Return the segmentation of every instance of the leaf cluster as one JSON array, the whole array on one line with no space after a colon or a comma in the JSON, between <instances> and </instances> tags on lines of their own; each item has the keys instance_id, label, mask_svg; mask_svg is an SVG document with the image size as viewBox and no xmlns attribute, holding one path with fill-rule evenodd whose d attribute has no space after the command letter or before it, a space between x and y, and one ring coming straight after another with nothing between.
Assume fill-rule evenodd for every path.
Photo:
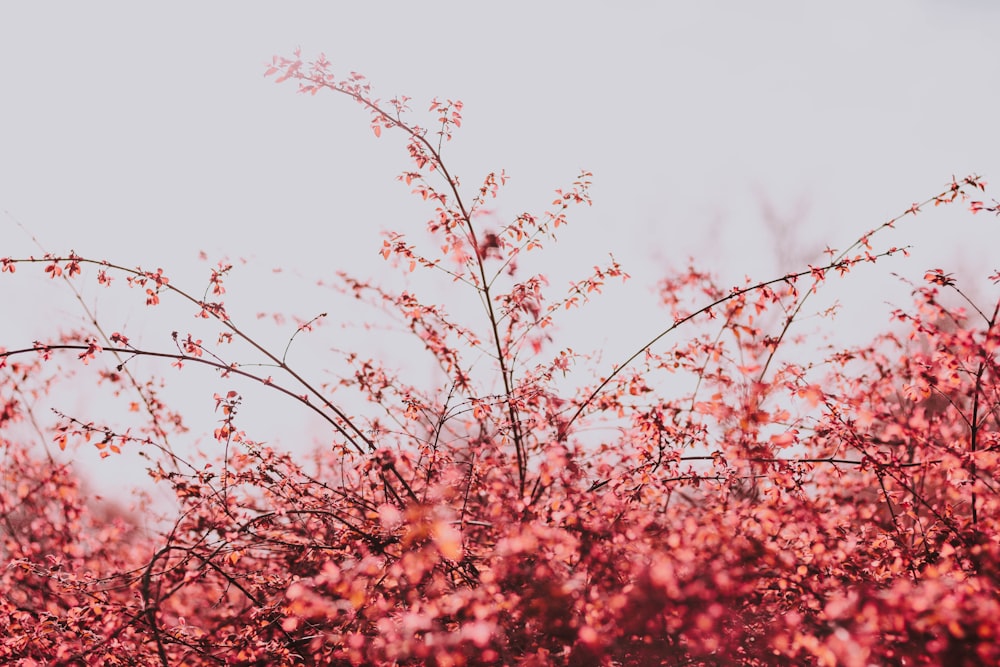
<instances>
[{"instance_id":1,"label":"leaf cluster","mask_svg":"<svg viewBox=\"0 0 1000 667\"><path fill-rule=\"evenodd\" d=\"M913 291L914 308L893 311L894 328L863 346L817 353L795 329L806 302L827 280L906 249L874 246L881 234L927 206L965 202L974 212L999 210L971 198L986 186L977 176L953 180L939 193L798 272L726 289L692 265L664 276L658 288L667 327L611 369L557 342L559 314L584 305L610 281L629 278L614 258L554 296L545 274L527 272L527 257L551 243L575 206L589 204L590 173L582 173L538 214L521 213L505 226L487 229L479 212L502 191L507 175L493 172L468 191L447 166L442 152L463 120L460 101L433 100L426 127L413 120L408 97L381 101L358 73L338 78L324 56L307 63L298 54L276 59L266 73L311 95L329 91L352 99L369 111L371 130L401 132L413 166L399 177L429 208L423 245L401 231L387 234L380 254L405 273L425 271L478 298L478 316L455 317L444 300L339 275L338 290L391 316L440 368L439 381L421 383L359 351L344 352L336 379L324 381L288 361L296 338L316 335L327 314L297 322L282 352L268 349L223 301L232 264L219 262L201 294L178 287L162 272L70 254L0 259L3 273L34 264L78 294L79 281L93 279L105 289L133 288L149 309L169 301L189 307L193 322L160 348L137 344L127 332L108 331L80 298L90 326L0 351L0 445L5 459L0 487L0 658L11 664L454 665L986 664L1000 661L1000 402L998 300L992 309L977 306L945 271L933 269ZM50 442L65 450L87 442L107 456L144 455L151 480L174 499L162 529L146 529L124 512L101 512L87 497L70 466L45 453ZM304 457L254 439L240 424L250 383L274 391L274 402L319 416L328 427L325 446ZM190 436L184 418L161 399L178 371L146 377L135 367L138 359L168 363L186 374L212 372L231 388L213 394L217 425L201 448L178 448ZM48 424L35 408L74 372L92 375L124 405L130 421L97 420L61 412ZM694 379L692 390L673 395L661 389L679 374Z\"/></svg>"}]
</instances>

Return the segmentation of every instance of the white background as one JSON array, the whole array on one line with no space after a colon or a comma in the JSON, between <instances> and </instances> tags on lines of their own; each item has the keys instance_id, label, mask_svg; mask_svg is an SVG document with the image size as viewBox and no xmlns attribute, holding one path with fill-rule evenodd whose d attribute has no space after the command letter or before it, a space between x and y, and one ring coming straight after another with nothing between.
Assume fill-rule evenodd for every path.
<instances>
[{"instance_id":1,"label":"white background","mask_svg":"<svg viewBox=\"0 0 1000 667\"><path fill-rule=\"evenodd\" d=\"M349 324L330 292L308 287L339 269L383 281L391 271L378 255L383 229L419 232L428 210L393 178L407 165L401 137L388 133L375 140L362 109L336 95L302 96L261 76L273 55L325 53L340 73L357 70L370 78L378 96L410 95L418 115L432 97L463 99L465 122L444 156L470 189L489 171L506 169L512 180L495 207L500 222L526 210L538 213L582 168L594 172L593 207L575 214L546 261L554 295L613 251L634 280L562 329L562 345L600 350L608 367L664 328L652 290L665 268L693 260L731 285L749 275L762 280L819 260L818 249L845 246L861 234L969 172L1000 179L1000 6L989 1L911 2L526 3L413 2L407 3L4 3L0 8L0 257L40 254L30 235L47 249L165 270L176 282L200 294L209 266L196 257L242 259L227 296L231 313L276 346L288 335L254 319L255 313L280 311L307 318L328 310L333 325ZM825 288L846 307L833 332L851 341L884 326L889 302L905 307L909 289L889 272L917 279L930 267L957 272L967 290L991 303L997 296L985 277L998 266L998 219L953 207L906 220L883 244L916 246L909 260L892 259ZM24 266L0 282L0 345L10 349L80 323L82 312L60 284L48 285L39 270ZM186 321L157 324L134 293L86 289L85 296L111 330L131 328L147 346L169 349L169 330L187 327ZM317 426L294 405L273 401L250 409L262 439L308 438ZM210 424L214 386L203 373L180 389ZM337 346L391 355L391 344L327 327ZM53 399L66 411L94 409L79 387ZM105 479L110 468L82 449L73 455ZM302 362L320 372L327 360L315 356Z\"/></svg>"}]
</instances>

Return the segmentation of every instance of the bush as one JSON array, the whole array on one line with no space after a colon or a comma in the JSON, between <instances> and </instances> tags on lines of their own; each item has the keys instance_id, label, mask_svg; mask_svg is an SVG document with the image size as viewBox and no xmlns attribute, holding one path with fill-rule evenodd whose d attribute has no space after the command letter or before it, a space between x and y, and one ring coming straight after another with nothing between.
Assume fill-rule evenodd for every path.
<instances>
[{"instance_id":1,"label":"bush","mask_svg":"<svg viewBox=\"0 0 1000 667\"><path fill-rule=\"evenodd\" d=\"M483 306L479 322L460 322L443 304L340 274L343 293L390 312L436 363L444 380L415 387L382 361L351 351L336 382L321 384L287 361L288 346L321 320L301 321L282 353L267 348L229 314L222 299L231 265L220 261L201 296L177 286L163 273L70 254L0 259L4 273L37 263L54 279L128 285L153 309L164 299L189 306L196 319L168 350L147 348L99 325L0 353L0 424L3 428L1 658L14 664L321 665L982 664L999 661L1000 601L997 312L977 307L943 270L932 270L914 291L915 309L891 313L896 327L868 344L796 363L816 353L789 332L806 301L828 278L906 250L874 247L877 235L928 205L967 202L974 211L999 211L969 197L985 186L977 176L953 180L941 193L860 237L851 247L797 273L725 290L693 266L670 274L660 284L661 302L674 322L630 358L579 384L593 360L556 343L561 312L582 306L609 281L629 278L613 258L554 299L544 275L524 270L576 206L589 204L590 173L583 173L539 215L523 213L501 229L486 229L478 214L505 184L504 172L490 174L471 192L460 186L441 154L461 120L461 102L434 100L428 128L413 124L407 98L379 101L362 76L335 77L324 57L307 64L296 55L275 60L267 75L298 82L302 92L331 91L352 98L370 111L372 131L403 134L413 167L399 178L434 209L423 245L398 232L387 235L381 254L403 271L445 276L449 293L472 292ZM175 498L174 519L159 532L142 531L122 513L96 511L68 466L42 455L16 422L37 423L31 407L67 374L83 370L114 391L133 421L92 420L62 413L45 437L64 447L90 441L106 456L133 450L149 459L149 476ZM142 358L210 368L239 387L260 384L329 424L332 444L304 457L256 441L238 426L244 396L235 389L214 395L222 456L175 451L170 440L185 434L184 418L160 400L165 380L132 372ZM698 380L691 393L662 396L664 378L685 372ZM686 339L667 337L683 326Z\"/></svg>"}]
</instances>

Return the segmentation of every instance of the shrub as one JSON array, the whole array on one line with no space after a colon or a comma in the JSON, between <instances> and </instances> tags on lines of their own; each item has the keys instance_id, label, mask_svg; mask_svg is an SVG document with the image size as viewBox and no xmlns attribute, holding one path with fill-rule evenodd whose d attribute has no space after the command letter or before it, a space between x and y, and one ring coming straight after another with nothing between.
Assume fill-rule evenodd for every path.
<instances>
[{"instance_id":1,"label":"shrub","mask_svg":"<svg viewBox=\"0 0 1000 667\"><path fill-rule=\"evenodd\" d=\"M381 102L359 74L337 78L324 57L307 63L297 54L275 60L267 73L313 95L327 90L352 98L371 113L371 130L402 133L413 165L399 178L433 208L423 244L402 233L387 234L381 254L403 271L443 276L448 294L473 293L483 307L479 317L466 322L432 299L339 274L343 294L392 313L439 367L442 380L419 386L381 361L351 350L342 361L350 370L326 385L259 342L222 301L230 265L220 261L201 296L175 285L164 273L71 254L1 259L4 273L32 263L71 285L88 278L110 289L132 288L151 309L167 300L186 305L196 318L166 351L138 345L124 332L105 333L100 324L0 353L0 426L4 427L3 550L0 657L15 664L279 664L756 665L981 664L999 661L998 466L997 306L981 311L943 270L929 270L910 311L893 311L894 329L868 344L802 361L815 353L790 332L807 299L829 278L906 249L874 247L881 233L930 204L968 203L974 212L999 210L970 197L985 186L977 176L952 181L942 192L860 237L851 247L799 272L726 290L693 266L670 274L660 282L661 304L674 322L628 359L602 372L589 357L557 344L559 314L584 305L609 281L629 278L613 258L554 298L544 275L525 270L576 206L589 204L589 172L557 192L548 210L489 230L478 214L505 184L505 173L491 173L473 190L463 188L441 155L462 120L460 101L433 100L428 128L415 124L407 97ZM63 414L44 436L62 447L89 441L109 456L132 450L148 458L150 478L174 496L174 520L154 534L88 503L70 467L43 455L16 422L34 423L34 401L57 387L61 373L93 372L139 420L119 423ZM255 440L239 426L243 395L235 388L215 395L221 456L175 450L172 441L185 432L184 419L160 399L164 380L132 372L140 357L213 370L239 388L257 383L329 424L330 445L304 457ZM658 389L668 376L684 372L698 380L693 391L671 398ZM316 327L320 318L299 323L287 346Z\"/></svg>"}]
</instances>

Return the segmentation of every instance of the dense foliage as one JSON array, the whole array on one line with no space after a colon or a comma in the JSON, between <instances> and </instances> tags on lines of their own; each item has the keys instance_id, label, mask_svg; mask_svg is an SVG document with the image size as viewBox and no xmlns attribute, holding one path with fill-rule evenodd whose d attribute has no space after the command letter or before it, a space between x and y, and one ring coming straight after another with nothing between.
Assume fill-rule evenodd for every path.
<instances>
[{"instance_id":1,"label":"dense foliage","mask_svg":"<svg viewBox=\"0 0 1000 667\"><path fill-rule=\"evenodd\" d=\"M558 317L628 274L613 259L554 298L544 274L525 275L528 253L541 253L574 206L590 204L585 172L539 215L523 213L501 229L488 229L478 214L506 182L501 171L467 191L444 163L441 151L461 122L461 102L435 100L430 106L431 129L413 124L407 99L377 100L362 76L335 77L324 57L307 64L296 55L275 60L267 75L298 82L302 92L332 91L354 99L368 109L375 135L391 129L405 136L413 167L399 178L432 207L426 243L397 232L386 237L382 254L402 271L445 276L447 289L479 296L480 317L461 322L437 301L340 274L342 293L394 314L440 368L441 381L414 387L399 370L352 350L336 381L320 384L229 316L223 300L229 264L218 263L202 296L183 290L162 273L72 254L0 259L5 274L36 264L70 287L91 278L108 289L133 288L151 309L168 300L189 305L198 322L178 327L169 350L146 348L99 325L0 351L0 440L4 454L0 499L0 660L19 665L248 665L473 664L556 665L988 664L1000 662L1000 389L997 363L999 302L981 310L942 270L931 270L884 335L860 347L818 354L791 331L809 296L835 276L904 249L875 247L881 232L930 205L964 202L975 211L998 211L972 197L985 186L976 176L952 181L943 192L862 236L853 246L799 272L726 290L692 266L664 277L659 287L667 329L629 359L610 369L558 344ZM153 480L175 496L174 520L155 533L124 514L95 510L70 467L47 455L28 434L32 426L62 448L86 441L110 455L143 454ZM216 396L218 454L175 450L170 438L185 432L184 418L161 400L162 380L131 372L139 358L213 368L234 387ZM322 417L330 427L329 445L305 458L255 440L240 428L241 389L254 382L274 390L274 400ZM127 424L62 413L49 429L31 409L70 372L91 374L141 419ZM672 397L661 389L677 373L697 379L690 392ZM320 335L309 320L291 336Z\"/></svg>"}]
</instances>

